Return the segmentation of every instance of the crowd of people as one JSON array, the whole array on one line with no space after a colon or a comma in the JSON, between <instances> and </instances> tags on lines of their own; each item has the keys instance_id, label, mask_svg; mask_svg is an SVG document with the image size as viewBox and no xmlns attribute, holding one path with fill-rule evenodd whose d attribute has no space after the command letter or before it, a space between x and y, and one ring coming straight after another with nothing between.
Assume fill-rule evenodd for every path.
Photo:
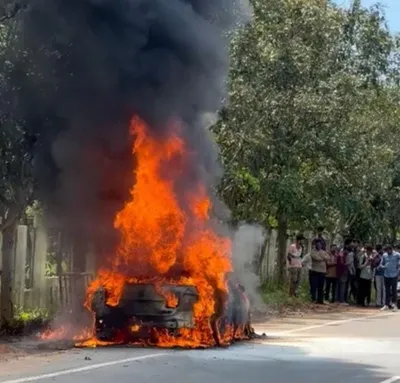
<instances>
[{"instance_id":1,"label":"crowd of people","mask_svg":"<svg viewBox=\"0 0 400 383\"><path fill-rule=\"evenodd\" d=\"M310 297L313 302L319 304L337 303L345 305L353 303L363 307L375 306L385 310L391 310L398 311L397 284L399 280L400 258L400 245L372 246L368 244L364 245L353 239L347 239L342 247L333 245L328 248L322 233L324 228L319 228L317 236L313 239L311 251L306 254L304 244L305 238L301 235L296 236L296 240L289 248L287 260L290 285L290 295L297 296L298 291L304 269L308 270ZM374 287L375 293L374 303L371 300Z\"/></svg>"}]
</instances>

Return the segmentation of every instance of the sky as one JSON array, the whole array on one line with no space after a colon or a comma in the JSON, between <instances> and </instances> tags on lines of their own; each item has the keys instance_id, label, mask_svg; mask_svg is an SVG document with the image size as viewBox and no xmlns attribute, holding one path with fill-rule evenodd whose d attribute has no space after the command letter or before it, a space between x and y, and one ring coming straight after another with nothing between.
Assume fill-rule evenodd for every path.
<instances>
[{"instance_id":1,"label":"sky","mask_svg":"<svg viewBox=\"0 0 400 383\"><path fill-rule=\"evenodd\" d=\"M365 6L371 6L379 2L385 7L385 11L391 31L395 32L400 33L400 0L362 0L362 4ZM335 2L339 5L349 5L351 2L351 0L338 0Z\"/></svg>"}]
</instances>

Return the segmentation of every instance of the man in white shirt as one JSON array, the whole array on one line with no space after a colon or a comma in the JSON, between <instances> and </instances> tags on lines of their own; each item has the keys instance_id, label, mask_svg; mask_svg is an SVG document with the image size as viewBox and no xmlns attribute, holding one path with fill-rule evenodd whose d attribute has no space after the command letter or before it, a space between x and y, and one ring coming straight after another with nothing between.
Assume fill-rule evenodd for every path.
<instances>
[{"instance_id":1,"label":"man in white shirt","mask_svg":"<svg viewBox=\"0 0 400 383\"><path fill-rule=\"evenodd\" d=\"M295 242L289 247L288 256L288 269L290 281L290 285L289 292L290 296L297 296L297 291L301 280L302 266L303 243L304 239L304 235L298 235Z\"/></svg>"}]
</instances>

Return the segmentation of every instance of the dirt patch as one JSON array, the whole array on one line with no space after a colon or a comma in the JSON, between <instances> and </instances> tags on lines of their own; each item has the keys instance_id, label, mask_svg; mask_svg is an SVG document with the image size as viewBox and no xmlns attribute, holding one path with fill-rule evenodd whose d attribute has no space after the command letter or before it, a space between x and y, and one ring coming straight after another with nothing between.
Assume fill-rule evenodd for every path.
<instances>
[{"instance_id":1,"label":"dirt patch","mask_svg":"<svg viewBox=\"0 0 400 383\"><path fill-rule=\"evenodd\" d=\"M3 344L5 343L0 343L0 362L4 362L10 360L10 359L14 359L26 356L27 354L25 351L18 348L13 347L9 345Z\"/></svg>"},{"instance_id":2,"label":"dirt patch","mask_svg":"<svg viewBox=\"0 0 400 383\"><path fill-rule=\"evenodd\" d=\"M0 363L3 362L14 360L26 357L38 355L47 355L59 353L67 350L73 348L74 345L72 341L41 341L36 338L30 337L10 337L7 339L2 339L0 342Z\"/></svg>"},{"instance_id":3,"label":"dirt patch","mask_svg":"<svg viewBox=\"0 0 400 383\"><path fill-rule=\"evenodd\" d=\"M310 303L308 304L304 304L298 308L294 307L289 307L285 308L281 311L280 315L285 316L297 316L295 315L302 316L312 314L318 314L337 313L346 312L350 310L350 306L346 306L338 304L325 304L323 305Z\"/></svg>"},{"instance_id":4,"label":"dirt patch","mask_svg":"<svg viewBox=\"0 0 400 383\"><path fill-rule=\"evenodd\" d=\"M279 310L268 308L252 310L252 321L254 324L266 322L266 321L278 318L295 317L307 317L311 315L321 316L334 314L349 313L360 313L360 315L377 312L376 308L361 308L354 306L347 306L339 304L326 304L322 305L316 304L309 303L296 306L291 305L289 306L281 306Z\"/></svg>"},{"instance_id":5,"label":"dirt patch","mask_svg":"<svg viewBox=\"0 0 400 383\"><path fill-rule=\"evenodd\" d=\"M333 307L324 307L326 306L317 307L317 305L299 305L298 307L290 306L280 306L279 309L265 307L252 310L252 322L257 323L264 322L268 320L275 319L278 317L297 316L303 316L307 315L311 313L325 313L330 312L339 311L339 308Z\"/></svg>"}]
</instances>

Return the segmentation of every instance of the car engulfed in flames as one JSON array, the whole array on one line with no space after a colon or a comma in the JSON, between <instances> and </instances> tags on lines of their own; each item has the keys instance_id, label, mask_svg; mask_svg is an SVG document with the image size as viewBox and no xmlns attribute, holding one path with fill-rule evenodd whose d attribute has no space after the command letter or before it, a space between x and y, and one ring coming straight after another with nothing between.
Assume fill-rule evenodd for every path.
<instances>
[{"instance_id":1,"label":"car engulfed in flames","mask_svg":"<svg viewBox=\"0 0 400 383\"><path fill-rule=\"evenodd\" d=\"M196 154L189 150L180 133L180 124L176 121L169 124L169 134L160 137L154 136L146 123L136 116L131 120L130 131L133 138L132 155L135 165L130 199L115 216L114 227L120 234L120 242L106 264L98 271L95 279L88 288L85 306L94 314L94 338L79 345L88 346L131 343L164 347L208 347L227 345L236 339L248 338L251 332L249 318L249 303L243 288L235 279L231 256L232 247L230 238L221 234L216 220L211 217L212 206L208 188L200 178L193 183L189 164L196 161Z\"/></svg>"},{"instance_id":2,"label":"car engulfed in flames","mask_svg":"<svg viewBox=\"0 0 400 383\"><path fill-rule=\"evenodd\" d=\"M192 346L184 340L185 335L195 329L194 306L198 301L199 295L195 286L166 284L158 288L153 284L126 284L118 305L113 307L107 304L107 293L102 287L94 294L91 308L95 316L95 329L96 339L101 342L114 344L123 343L166 346ZM249 302L241 285L229 282L229 293L218 316L211 317L209 323L215 346L226 346L237 340L251 337ZM194 348L209 345L194 344ZM164 344L162 339L167 340Z\"/></svg>"}]
</instances>

